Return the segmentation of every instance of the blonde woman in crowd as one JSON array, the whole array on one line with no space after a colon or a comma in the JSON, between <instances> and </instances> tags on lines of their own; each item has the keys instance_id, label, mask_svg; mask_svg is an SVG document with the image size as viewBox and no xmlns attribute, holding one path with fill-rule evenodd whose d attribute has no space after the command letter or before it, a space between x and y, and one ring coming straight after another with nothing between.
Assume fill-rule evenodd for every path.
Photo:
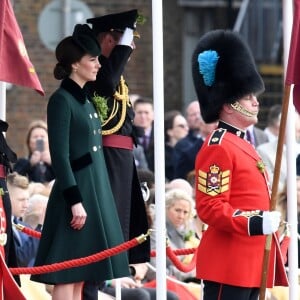
<instances>
[{"instance_id":1,"label":"blonde woman in crowd","mask_svg":"<svg viewBox=\"0 0 300 300\"><path fill-rule=\"evenodd\" d=\"M166 204L166 233L169 244L172 249L179 249L186 248L186 242L195 239L196 243L195 246L199 241L196 236L192 222L194 214L194 201L192 197L185 191L181 189L172 189L167 191L165 196ZM191 273L184 273L178 270L173 264L170 260L167 260L167 274L175 277L179 280L183 280L189 277L193 277L195 274L193 270ZM151 245L152 249L156 249L155 233L151 237ZM154 278L153 274L148 273L149 280ZM151 260L151 264L155 266L155 260L153 257ZM184 260L184 256L180 259Z\"/></svg>"}]
</instances>

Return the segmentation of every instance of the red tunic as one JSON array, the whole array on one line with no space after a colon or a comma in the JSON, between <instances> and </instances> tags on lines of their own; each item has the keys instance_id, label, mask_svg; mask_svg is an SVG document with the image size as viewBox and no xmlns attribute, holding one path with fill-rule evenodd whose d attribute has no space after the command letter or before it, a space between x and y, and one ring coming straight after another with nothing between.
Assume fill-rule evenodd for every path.
<instances>
[{"instance_id":1,"label":"red tunic","mask_svg":"<svg viewBox=\"0 0 300 300\"><path fill-rule=\"evenodd\" d=\"M270 202L270 194L265 171L259 156L253 147L245 140L223 129L217 129L206 140L196 158L196 209L201 220L209 225L207 230L203 235L198 251L197 262L197 277L203 279L236 286L247 287L260 287L264 251L266 235L250 235L250 220L254 215L257 219L259 211L269 210ZM270 254L270 267L268 271L268 288L274 285L287 285L287 278L285 273L281 255L274 238ZM274 274L276 265L276 281Z\"/></svg>"}]
</instances>

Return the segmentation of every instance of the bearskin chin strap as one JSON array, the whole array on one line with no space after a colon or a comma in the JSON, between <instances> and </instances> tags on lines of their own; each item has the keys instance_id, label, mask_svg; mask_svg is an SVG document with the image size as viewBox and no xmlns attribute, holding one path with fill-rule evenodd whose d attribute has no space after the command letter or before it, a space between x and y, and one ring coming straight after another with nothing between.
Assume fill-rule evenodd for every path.
<instances>
[{"instance_id":1,"label":"bearskin chin strap","mask_svg":"<svg viewBox=\"0 0 300 300\"><path fill-rule=\"evenodd\" d=\"M244 108L237 100L236 102L235 102L229 105L233 108L233 109L239 112L244 115L250 117L258 115L256 114L258 113L253 113Z\"/></svg>"}]
</instances>

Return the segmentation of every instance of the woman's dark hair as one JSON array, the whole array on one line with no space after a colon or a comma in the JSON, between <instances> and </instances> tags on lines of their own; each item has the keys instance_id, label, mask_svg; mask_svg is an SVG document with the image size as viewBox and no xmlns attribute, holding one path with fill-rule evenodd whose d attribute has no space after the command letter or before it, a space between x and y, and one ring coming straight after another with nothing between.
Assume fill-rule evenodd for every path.
<instances>
[{"instance_id":1,"label":"woman's dark hair","mask_svg":"<svg viewBox=\"0 0 300 300\"><path fill-rule=\"evenodd\" d=\"M77 24L74 28L72 36L66 37L57 45L55 53L58 62L54 69L54 77L59 80L63 79L67 77L71 74L72 70L71 65L76 62L79 62L85 54L89 54L93 56L99 56L101 53L101 49L99 44L91 28L86 24Z\"/></svg>"},{"instance_id":2,"label":"woman's dark hair","mask_svg":"<svg viewBox=\"0 0 300 300\"><path fill-rule=\"evenodd\" d=\"M55 53L58 62L55 67L54 70L54 77L59 80L67 78L71 73L72 69L72 64L79 61L86 53L86 52L77 45L74 41L73 37L71 36L65 38L57 45Z\"/></svg>"}]
</instances>

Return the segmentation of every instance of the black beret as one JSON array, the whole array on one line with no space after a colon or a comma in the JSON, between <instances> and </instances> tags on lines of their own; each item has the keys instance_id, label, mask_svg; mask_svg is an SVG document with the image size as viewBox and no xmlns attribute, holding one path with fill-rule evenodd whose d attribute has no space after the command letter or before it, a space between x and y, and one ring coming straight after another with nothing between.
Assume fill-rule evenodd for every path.
<instances>
[{"instance_id":1,"label":"black beret","mask_svg":"<svg viewBox=\"0 0 300 300\"><path fill-rule=\"evenodd\" d=\"M99 56L101 53L101 49L99 44L91 28L86 24L77 24L74 29L72 36L73 39L75 43L87 53L93 56Z\"/></svg>"},{"instance_id":2,"label":"black beret","mask_svg":"<svg viewBox=\"0 0 300 300\"><path fill-rule=\"evenodd\" d=\"M224 103L233 103L243 97L251 93L258 94L264 91L264 83L256 68L252 54L248 46L238 33L227 30L223 30L219 29L208 32L200 39L194 51L192 58L192 72L194 85L200 106L202 116L205 122L210 123L219 119L219 114ZM202 60L205 55L206 58Z\"/></svg>"},{"instance_id":3,"label":"black beret","mask_svg":"<svg viewBox=\"0 0 300 300\"><path fill-rule=\"evenodd\" d=\"M93 18L87 19L86 22L92 24L92 28L95 34L97 34L101 32L104 32L115 31L123 33L126 28L130 28L134 30L135 32L138 15L138 11L136 9L128 11L119 13L111 14ZM137 31L133 34L138 37L138 35Z\"/></svg>"}]
</instances>

